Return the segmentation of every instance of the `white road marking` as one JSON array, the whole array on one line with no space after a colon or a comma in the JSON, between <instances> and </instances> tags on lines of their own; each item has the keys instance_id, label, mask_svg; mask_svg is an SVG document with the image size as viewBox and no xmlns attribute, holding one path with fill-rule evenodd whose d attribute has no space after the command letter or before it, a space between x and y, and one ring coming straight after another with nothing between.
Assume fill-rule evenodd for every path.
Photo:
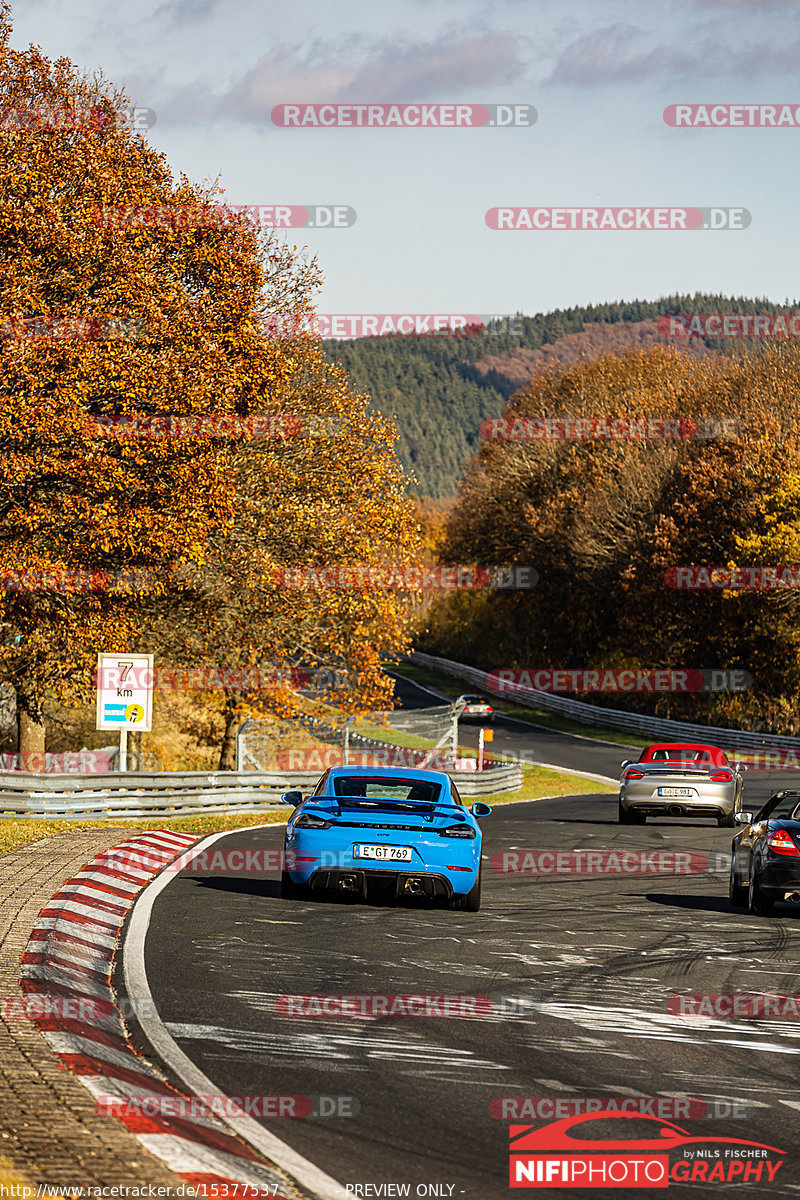
<instances>
[{"instance_id":1,"label":"white road marking","mask_svg":"<svg viewBox=\"0 0 800 1200\"><path fill-rule=\"evenodd\" d=\"M249 1161L215 1147L211 1148L185 1138L161 1134L138 1134L139 1141L177 1173L199 1173L222 1174L226 1177L258 1188L261 1195L265 1189L265 1182L271 1185L270 1190L284 1187L284 1180L264 1164Z\"/></svg>"},{"instance_id":2,"label":"white road marking","mask_svg":"<svg viewBox=\"0 0 800 1200\"><path fill-rule=\"evenodd\" d=\"M534 761L527 759L508 759L512 762L517 762L523 765L543 767L561 773L582 777L593 781L607 784L615 787L619 785L619 778L584 771L547 762ZM504 758L510 757L504 754Z\"/></svg>"},{"instance_id":3,"label":"white road marking","mask_svg":"<svg viewBox=\"0 0 800 1200\"><path fill-rule=\"evenodd\" d=\"M422 1042L415 1046L410 1044L407 1036L377 1036L372 1033L364 1033L364 1024L335 1018L315 1021L319 1028L308 1032L298 1032L294 1029L286 1034L170 1022L166 1027L175 1038L210 1041L234 1050L274 1057L277 1053L286 1058L313 1058L318 1065L326 1061L347 1061L357 1069L367 1069L357 1060L420 1063L430 1066L468 1066L471 1070L484 1069L495 1071L511 1070L508 1066L476 1058L471 1051Z\"/></svg>"},{"instance_id":4,"label":"white road marking","mask_svg":"<svg viewBox=\"0 0 800 1200\"><path fill-rule=\"evenodd\" d=\"M166 1062L193 1095L213 1094L218 1088L191 1060L177 1044L157 1013L145 968L145 942L155 901L164 889L176 877L171 872L162 873L143 890L132 911L123 949L124 976L127 993L144 1002L142 1006L149 1015L139 1017L140 1027L157 1054ZM221 1118L234 1132L292 1176L299 1184L325 1200L350 1200L350 1193L337 1181L266 1129L250 1116ZM229 830L208 836L196 846L206 848L221 838L231 835ZM271 825L248 827L252 829L271 827Z\"/></svg>"}]
</instances>

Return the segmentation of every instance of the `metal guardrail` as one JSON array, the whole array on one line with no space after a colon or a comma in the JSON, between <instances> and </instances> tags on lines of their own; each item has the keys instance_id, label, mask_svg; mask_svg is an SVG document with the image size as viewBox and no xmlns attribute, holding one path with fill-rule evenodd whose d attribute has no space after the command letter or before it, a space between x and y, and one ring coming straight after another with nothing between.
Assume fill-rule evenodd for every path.
<instances>
[{"instance_id":1,"label":"metal guardrail","mask_svg":"<svg viewBox=\"0 0 800 1200\"><path fill-rule=\"evenodd\" d=\"M320 777L320 771L236 772L112 773L88 775L18 773L0 772L0 820L31 818L46 820L124 819L216 813L255 812L285 807L280 804L281 793L292 788L310 792ZM469 797L516 790L522 785L522 768L511 764L482 772L447 772L456 782L462 796Z\"/></svg>"},{"instance_id":2,"label":"metal guardrail","mask_svg":"<svg viewBox=\"0 0 800 1200\"><path fill-rule=\"evenodd\" d=\"M470 666L420 652L414 652L409 656L412 662L455 676L486 692L526 707L532 707L566 716L583 723L670 740L714 742L720 746L745 750L780 749L800 750L800 738L694 724L602 707L526 687L516 688L513 693L502 691L489 683L487 673Z\"/></svg>"},{"instance_id":3,"label":"metal guardrail","mask_svg":"<svg viewBox=\"0 0 800 1200\"><path fill-rule=\"evenodd\" d=\"M475 797L517 791L523 786L523 767L517 764L509 764L486 769L480 772L446 772L453 779L462 798Z\"/></svg>"},{"instance_id":4,"label":"metal guardrail","mask_svg":"<svg viewBox=\"0 0 800 1200\"><path fill-rule=\"evenodd\" d=\"M279 807L281 793L292 786L313 788L319 777L319 772L218 772L112 773L85 775L0 772L0 819L38 818L48 820L76 820L96 817L120 819L164 815L191 815L200 813L249 812Z\"/></svg>"}]
</instances>

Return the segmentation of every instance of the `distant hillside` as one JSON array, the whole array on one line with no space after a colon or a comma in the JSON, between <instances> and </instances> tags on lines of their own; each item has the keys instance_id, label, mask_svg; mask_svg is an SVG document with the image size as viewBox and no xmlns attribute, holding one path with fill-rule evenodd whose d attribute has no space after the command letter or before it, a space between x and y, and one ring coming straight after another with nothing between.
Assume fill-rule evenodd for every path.
<instances>
[{"instance_id":1,"label":"distant hillside","mask_svg":"<svg viewBox=\"0 0 800 1200\"><path fill-rule=\"evenodd\" d=\"M741 339L732 347L714 339L691 339L684 343L673 343L658 334L657 317L677 313L760 313L788 311L790 307L762 300L699 294L662 298L654 302L641 301L613 303L561 310L529 317L518 315L513 323L514 333L507 333L503 325L474 337L412 336L371 337L325 343L327 355L350 373L356 387L372 396L373 408L397 419L400 436L397 448L404 466L416 476L419 495L440 498L454 495L466 464L478 448L480 420L501 414L507 399L542 366L554 361L566 363L629 347L644 348L657 344L677 344L682 351L699 357L742 349Z\"/></svg>"},{"instance_id":2,"label":"distant hillside","mask_svg":"<svg viewBox=\"0 0 800 1200\"><path fill-rule=\"evenodd\" d=\"M608 352L620 352L626 349L648 349L654 345L670 341L659 335L656 318L652 318L639 322L587 322L582 331L565 335L552 344L544 344L535 349L525 346L514 347L499 354L486 354L474 364L476 369L485 377L493 372L501 375L517 388L526 384L534 373L543 366L556 362L568 366L581 359L592 358ZM684 344L678 343L680 349L694 357L703 358L715 355L718 351L709 347L703 339L693 337Z\"/></svg>"}]
</instances>

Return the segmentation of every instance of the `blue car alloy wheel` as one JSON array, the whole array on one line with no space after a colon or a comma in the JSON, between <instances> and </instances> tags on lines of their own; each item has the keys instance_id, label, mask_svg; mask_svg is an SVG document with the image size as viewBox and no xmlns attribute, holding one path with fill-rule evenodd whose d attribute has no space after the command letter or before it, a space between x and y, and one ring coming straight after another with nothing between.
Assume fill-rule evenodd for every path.
<instances>
[{"instance_id":1,"label":"blue car alloy wheel","mask_svg":"<svg viewBox=\"0 0 800 1200\"><path fill-rule=\"evenodd\" d=\"M296 809L287 826L281 887L282 898L297 899L331 891L358 899L376 893L395 899L443 900L453 910L476 912L480 907L482 832L477 818L490 814L491 806L477 802L467 809L447 773L434 771L343 766L332 768L323 775L313 793L304 799L300 791L287 791L281 799Z\"/></svg>"}]
</instances>

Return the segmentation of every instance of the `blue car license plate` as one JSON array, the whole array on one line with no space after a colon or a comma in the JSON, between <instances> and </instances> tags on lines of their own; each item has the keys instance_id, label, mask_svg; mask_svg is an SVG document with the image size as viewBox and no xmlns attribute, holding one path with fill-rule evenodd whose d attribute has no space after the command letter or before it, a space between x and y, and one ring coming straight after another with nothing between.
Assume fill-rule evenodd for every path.
<instances>
[{"instance_id":1,"label":"blue car license plate","mask_svg":"<svg viewBox=\"0 0 800 1200\"><path fill-rule=\"evenodd\" d=\"M407 847L383 845L355 844L353 848L353 858L398 861L412 861L412 847Z\"/></svg>"}]
</instances>

